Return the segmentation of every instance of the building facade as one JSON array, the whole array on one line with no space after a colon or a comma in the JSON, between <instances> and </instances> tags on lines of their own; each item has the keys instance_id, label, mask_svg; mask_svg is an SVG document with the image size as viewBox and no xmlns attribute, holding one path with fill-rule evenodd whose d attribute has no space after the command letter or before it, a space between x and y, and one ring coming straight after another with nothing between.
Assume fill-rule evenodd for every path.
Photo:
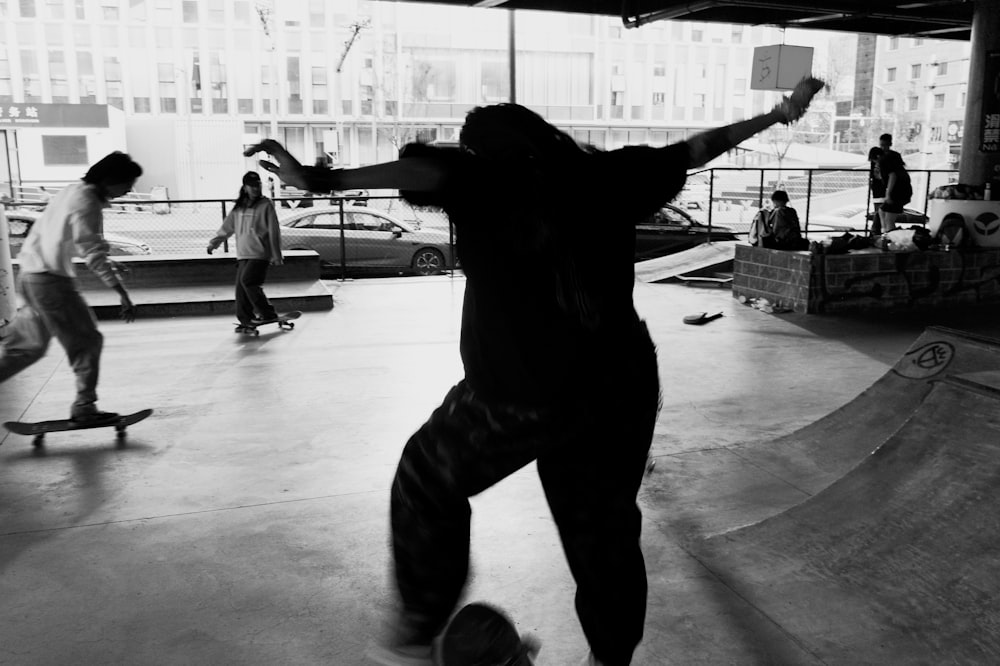
<instances>
[{"instance_id":1,"label":"building facade","mask_svg":"<svg viewBox=\"0 0 1000 666\"><path fill-rule=\"evenodd\" d=\"M127 149L147 170L137 188L164 186L176 198L229 197L250 162L240 155L243 146L265 137L276 137L305 162L357 166L394 158L400 146L411 140L454 140L466 112L474 106L509 100L508 11L357 0L0 0L0 104L108 105L124 114ZM757 114L775 103L775 93L751 90L749 79L753 47L787 41L815 47L814 71L822 75L828 60L825 33L783 32L771 27L662 22L627 31L614 17L516 12L516 98L585 143L608 148L637 143L662 144L682 139L690 133ZM40 169L18 170L24 180L56 180L44 162Z\"/></svg>"}]
</instances>

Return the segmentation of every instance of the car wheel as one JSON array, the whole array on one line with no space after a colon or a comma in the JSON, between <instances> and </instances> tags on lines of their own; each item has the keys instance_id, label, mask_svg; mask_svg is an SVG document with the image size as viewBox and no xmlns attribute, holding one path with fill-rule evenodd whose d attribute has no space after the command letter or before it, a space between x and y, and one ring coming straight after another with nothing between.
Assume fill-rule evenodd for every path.
<instances>
[{"instance_id":1,"label":"car wheel","mask_svg":"<svg viewBox=\"0 0 1000 666\"><path fill-rule=\"evenodd\" d=\"M413 271L419 275L432 275L437 274L443 271L445 264L444 255L439 251L433 248L423 248L416 253L413 258L412 265Z\"/></svg>"}]
</instances>

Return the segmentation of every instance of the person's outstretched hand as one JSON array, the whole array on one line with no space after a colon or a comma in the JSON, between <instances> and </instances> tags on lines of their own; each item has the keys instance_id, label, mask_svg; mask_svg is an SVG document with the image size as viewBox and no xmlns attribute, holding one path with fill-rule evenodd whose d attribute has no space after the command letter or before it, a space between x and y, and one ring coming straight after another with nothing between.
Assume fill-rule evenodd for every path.
<instances>
[{"instance_id":1,"label":"person's outstretched hand","mask_svg":"<svg viewBox=\"0 0 1000 666\"><path fill-rule=\"evenodd\" d=\"M804 115L812 99L825 85L823 81L814 77L804 77L796 86L790 95L783 98L776 108L781 113L785 116L784 123L788 124L797 120Z\"/></svg>"},{"instance_id":2,"label":"person's outstretched hand","mask_svg":"<svg viewBox=\"0 0 1000 666\"><path fill-rule=\"evenodd\" d=\"M130 323L134 321L136 312L136 308L128 295L124 293L120 295L120 302L121 302L119 314L120 318L124 320L126 323Z\"/></svg>"},{"instance_id":3,"label":"person's outstretched hand","mask_svg":"<svg viewBox=\"0 0 1000 666\"><path fill-rule=\"evenodd\" d=\"M266 139L246 149L243 154L248 157L260 152L265 152L278 162L276 163L266 160L259 160L259 165L267 171L276 175L282 182L302 190L308 190L305 169L280 143L272 139Z\"/></svg>"}]
</instances>

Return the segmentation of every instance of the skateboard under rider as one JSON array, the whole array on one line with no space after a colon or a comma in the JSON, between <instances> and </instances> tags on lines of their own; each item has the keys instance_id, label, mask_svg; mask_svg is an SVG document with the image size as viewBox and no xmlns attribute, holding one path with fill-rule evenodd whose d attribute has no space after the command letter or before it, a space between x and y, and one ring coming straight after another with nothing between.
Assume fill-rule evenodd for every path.
<instances>
[{"instance_id":1,"label":"skateboard under rider","mask_svg":"<svg viewBox=\"0 0 1000 666\"><path fill-rule=\"evenodd\" d=\"M482 603L470 603L462 608L449 623L440 640L440 666L467 666L471 664L502 664L512 666L533 666L533 660L540 650L540 643L532 636L521 637L510 618L498 608Z\"/></svg>"},{"instance_id":2,"label":"skateboard under rider","mask_svg":"<svg viewBox=\"0 0 1000 666\"><path fill-rule=\"evenodd\" d=\"M126 436L126 428L143 420L153 413L153 409L145 409L131 414L121 415L108 419L93 421L78 422L70 419L52 420L37 422L31 422L9 421L4 423L4 427L14 433L33 437L32 445L37 448L43 446L45 433L108 427L114 427L116 431L116 436L120 443Z\"/></svg>"},{"instance_id":3,"label":"skateboard under rider","mask_svg":"<svg viewBox=\"0 0 1000 666\"><path fill-rule=\"evenodd\" d=\"M259 335L259 327L277 323L279 329L286 330L294 329L295 324L291 321L297 319L303 314L299 311L292 311L281 315L273 319L263 320L253 320L251 324L247 325L236 323L235 333L240 333L257 336Z\"/></svg>"}]
</instances>

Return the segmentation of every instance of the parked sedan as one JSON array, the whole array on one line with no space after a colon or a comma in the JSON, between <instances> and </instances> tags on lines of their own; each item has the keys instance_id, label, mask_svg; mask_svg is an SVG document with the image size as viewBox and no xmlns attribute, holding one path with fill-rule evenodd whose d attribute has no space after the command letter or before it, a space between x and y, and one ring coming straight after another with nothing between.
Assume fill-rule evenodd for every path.
<instances>
[{"instance_id":1,"label":"parked sedan","mask_svg":"<svg viewBox=\"0 0 1000 666\"><path fill-rule=\"evenodd\" d=\"M636 242L635 261L641 261L674 253L691 248L709 241L735 241L738 237L730 228L712 225L710 235L708 226L696 220L689 214L676 206L668 204L646 221L636 226Z\"/></svg>"},{"instance_id":2,"label":"parked sedan","mask_svg":"<svg viewBox=\"0 0 1000 666\"><path fill-rule=\"evenodd\" d=\"M11 257L16 257L20 250L33 224L42 215L41 211L25 209L7 209L5 213L9 229L9 237ZM109 256L126 256L147 255L151 254L151 249L144 241L116 234L106 233L103 238L109 244Z\"/></svg>"},{"instance_id":3,"label":"parked sedan","mask_svg":"<svg viewBox=\"0 0 1000 666\"><path fill-rule=\"evenodd\" d=\"M282 247L286 250L314 250L320 255L321 265L329 269L339 269L342 263L342 238L343 242L343 260L348 270L408 272L424 275L436 274L451 267L451 251L448 231L440 229L416 229L410 225L379 210L361 206L344 206L342 220L339 207L313 208L290 214L281 220Z\"/></svg>"}]
</instances>

